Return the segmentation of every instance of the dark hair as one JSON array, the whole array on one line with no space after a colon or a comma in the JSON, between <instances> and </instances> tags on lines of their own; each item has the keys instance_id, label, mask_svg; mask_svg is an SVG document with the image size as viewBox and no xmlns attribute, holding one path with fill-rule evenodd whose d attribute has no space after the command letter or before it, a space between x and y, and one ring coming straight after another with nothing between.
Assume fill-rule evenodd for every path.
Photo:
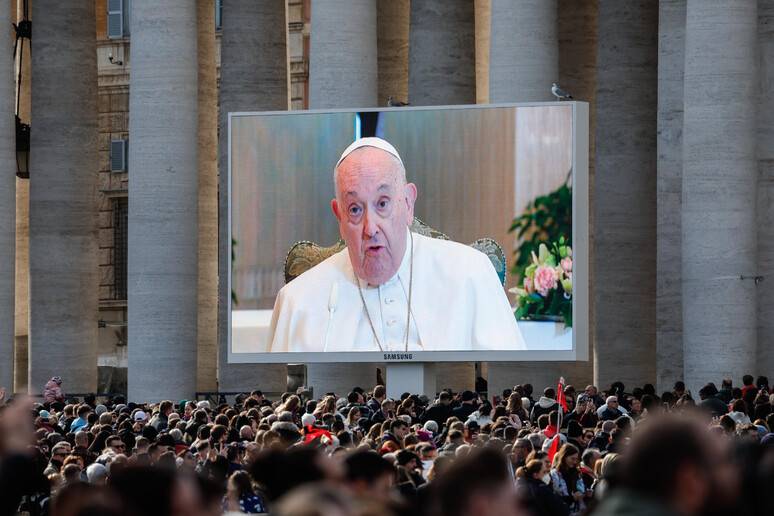
<instances>
[{"instance_id":1,"label":"dark hair","mask_svg":"<svg viewBox=\"0 0 774 516\"><path fill-rule=\"evenodd\" d=\"M373 393L373 397L376 398L380 398L385 396L386 394L386 390L385 386L381 385L377 385L374 389Z\"/></svg>"},{"instance_id":2,"label":"dark hair","mask_svg":"<svg viewBox=\"0 0 774 516\"><path fill-rule=\"evenodd\" d=\"M717 389L714 384L708 383L699 390L699 394L701 398L709 398L716 395L718 393Z\"/></svg>"},{"instance_id":3,"label":"dark hair","mask_svg":"<svg viewBox=\"0 0 774 516\"><path fill-rule=\"evenodd\" d=\"M676 391L680 392L685 391L685 383L682 381L676 381L674 385L674 386L673 390Z\"/></svg>"},{"instance_id":4,"label":"dark hair","mask_svg":"<svg viewBox=\"0 0 774 516\"><path fill-rule=\"evenodd\" d=\"M325 480L325 472L319 465L319 459L320 453L317 449L305 447L295 447L289 449L285 452L277 450L269 450L258 456L250 467L250 473L255 481L261 484L269 501L274 501L294 488L307 483Z\"/></svg>"},{"instance_id":5,"label":"dark hair","mask_svg":"<svg viewBox=\"0 0 774 516\"><path fill-rule=\"evenodd\" d=\"M229 477L229 481L234 485L240 499L246 496L255 494L253 489L251 477L245 470L237 470Z\"/></svg>"},{"instance_id":6,"label":"dark hair","mask_svg":"<svg viewBox=\"0 0 774 516\"><path fill-rule=\"evenodd\" d=\"M760 375L756 380L756 385L759 390L764 389L768 390L769 382L767 377Z\"/></svg>"},{"instance_id":7,"label":"dark hair","mask_svg":"<svg viewBox=\"0 0 774 516\"><path fill-rule=\"evenodd\" d=\"M543 394L546 398L550 398L552 399L556 396L554 388L548 387L544 389Z\"/></svg>"},{"instance_id":8,"label":"dark hair","mask_svg":"<svg viewBox=\"0 0 774 516\"><path fill-rule=\"evenodd\" d=\"M534 459L529 461L526 465L518 468L516 472L516 476L520 478L532 478L534 475L542 470L544 463L542 460Z\"/></svg>"},{"instance_id":9,"label":"dark hair","mask_svg":"<svg viewBox=\"0 0 774 516\"><path fill-rule=\"evenodd\" d=\"M405 426L407 427L408 426L406 422L402 419L396 419L390 422L389 428L391 433L396 429L399 427Z\"/></svg>"},{"instance_id":10,"label":"dark hair","mask_svg":"<svg viewBox=\"0 0 774 516\"><path fill-rule=\"evenodd\" d=\"M441 516L461 516L470 514L471 510L469 505L474 493L483 492L494 492L501 489L510 479L505 459L502 454L492 448L483 448L457 460L435 482L431 514Z\"/></svg>"},{"instance_id":11,"label":"dark hair","mask_svg":"<svg viewBox=\"0 0 774 516\"><path fill-rule=\"evenodd\" d=\"M742 381L743 381L743 385L748 386L753 384L753 380L754 380L752 375L746 374L748 375L744 375Z\"/></svg>"},{"instance_id":12,"label":"dark hair","mask_svg":"<svg viewBox=\"0 0 774 516\"><path fill-rule=\"evenodd\" d=\"M679 468L685 464L694 464L699 471L706 471L712 468L708 458L713 456L706 443L707 438L704 430L692 421L673 418L666 418L659 421L650 421L635 434L626 454L622 456L621 475L621 484L640 494L660 500L669 500L679 486L675 481L675 476Z\"/></svg>"},{"instance_id":13,"label":"dark hair","mask_svg":"<svg viewBox=\"0 0 774 516\"><path fill-rule=\"evenodd\" d=\"M346 478L350 481L364 481L369 484L373 483L379 478L384 475L390 475L394 474L394 469L390 462L372 451L358 451L347 456L344 462L346 470Z\"/></svg>"}]
</instances>

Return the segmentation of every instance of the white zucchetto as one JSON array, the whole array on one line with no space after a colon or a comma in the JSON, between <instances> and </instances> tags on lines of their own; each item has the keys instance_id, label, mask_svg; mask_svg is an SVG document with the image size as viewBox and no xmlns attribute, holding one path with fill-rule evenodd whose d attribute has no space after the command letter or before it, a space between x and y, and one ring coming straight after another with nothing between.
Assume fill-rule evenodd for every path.
<instances>
[{"instance_id":1,"label":"white zucchetto","mask_svg":"<svg viewBox=\"0 0 774 516\"><path fill-rule=\"evenodd\" d=\"M364 147L374 147L385 151L397 158L401 165L404 166L401 158L394 146L385 140L377 137L364 137L355 141L346 148L337 162L334 168L334 171L346 157L357 149Z\"/></svg>"}]
</instances>

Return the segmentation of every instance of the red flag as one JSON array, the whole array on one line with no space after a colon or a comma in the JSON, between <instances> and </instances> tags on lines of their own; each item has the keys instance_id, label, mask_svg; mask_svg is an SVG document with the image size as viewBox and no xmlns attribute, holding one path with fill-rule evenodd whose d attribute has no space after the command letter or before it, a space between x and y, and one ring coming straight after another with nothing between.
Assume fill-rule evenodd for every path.
<instances>
[{"instance_id":1,"label":"red flag","mask_svg":"<svg viewBox=\"0 0 774 516\"><path fill-rule=\"evenodd\" d=\"M569 411L564 392L565 386L565 381L563 377L560 377L557 387L557 401L561 407L563 412L565 413Z\"/></svg>"},{"instance_id":2,"label":"red flag","mask_svg":"<svg viewBox=\"0 0 774 516\"><path fill-rule=\"evenodd\" d=\"M548 450L547 454L550 462L553 462L553 459L560 447L561 440L559 432L553 438L553 440Z\"/></svg>"},{"instance_id":3,"label":"red flag","mask_svg":"<svg viewBox=\"0 0 774 516\"><path fill-rule=\"evenodd\" d=\"M324 429L314 427L310 425L305 428L304 443L306 444L310 443L319 438L321 440L326 437L329 443L331 440L331 433Z\"/></svg>"}]
</instances>

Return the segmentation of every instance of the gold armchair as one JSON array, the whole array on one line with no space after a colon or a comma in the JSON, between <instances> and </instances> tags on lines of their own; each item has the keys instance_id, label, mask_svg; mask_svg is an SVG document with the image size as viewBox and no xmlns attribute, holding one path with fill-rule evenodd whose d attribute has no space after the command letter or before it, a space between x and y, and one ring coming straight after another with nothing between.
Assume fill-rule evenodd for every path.
<instances>
[{"instance_id":1,"label":"gold armchair","mask_svg":"<svg viewBox=\"0 0 774 516\"><path fill-rule=\"evenodd\" d=\"M340 239L335 245L324 247L316 243L308 241L300 241L293 245L285 257L284 268L285 282L288 283L307 270L329 257L345 248L344 242ZM487 255L492 263L502 284L505 285L507 269L505 255L501 246L493 238L481 238L469 245ZM413 232L434 238L449 240L448 236L443 233L432 228L417 218L414 218L411 228Z\"/></svg>"}]
</instances>

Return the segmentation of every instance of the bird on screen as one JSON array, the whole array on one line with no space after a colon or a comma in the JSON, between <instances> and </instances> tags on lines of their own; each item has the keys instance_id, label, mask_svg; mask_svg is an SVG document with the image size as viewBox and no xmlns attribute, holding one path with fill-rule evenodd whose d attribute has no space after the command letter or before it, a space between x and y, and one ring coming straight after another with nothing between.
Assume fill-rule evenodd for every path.
<instances>
[{"instance_id":1,"label":"bird on screen","mask_svg":"<svg viewBox=\"0 0 774 516\"><path fill-rule=\"evenodd\" d=\"M416 185L407 181L404 163L395 147L381 138L368 137L357 140L344 150L333 171L335 198L331 200L331 208L346 248L311 268L283 287L277 296L269 332L269 351L276 352L370 351L377 352L484 350L524 350L524 341L497 273L486 254L463 244L424 236L410 231L418 192Z\"/></svg>"}]
</instances>

